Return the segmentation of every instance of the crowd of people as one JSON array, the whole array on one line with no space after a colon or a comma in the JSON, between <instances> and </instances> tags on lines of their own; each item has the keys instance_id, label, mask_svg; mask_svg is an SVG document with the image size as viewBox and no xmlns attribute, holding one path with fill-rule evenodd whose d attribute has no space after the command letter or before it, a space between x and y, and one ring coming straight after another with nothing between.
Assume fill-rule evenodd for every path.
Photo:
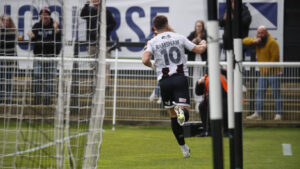
<instances>
[{"instance_id":1,"label":"crowd of people","mask_svg":"<svg viewBox=\"0 0 300 169\"><path fill-rule=\"evenodd\" d=\"M209 120L208 83L209 76L206 71L202 71L195 68L188 69L187 65L187 61L207 61L206 41L207 37L204 20L197 20L194 26L194 30L186 37L177 33L170 27L167 16L159 15L153 19L152 35L150 35L142 56L143 64L154 69L157 75L157 86L150 98L151 101L157 95L164 107L169 114L171 119L171 127L174 135L183 152L184 157L190 157L189 148L185 143L183 133L183 124L189 119L190 101L190 84L195 84L195 96L203 95L197 108L200 114L204 129L201 136L208 136L210 132ZM35 57L57 57L61 51L62 34L61 25L51 17L51 11L45 6L39 13L39 21L33 25L32 29L27 34L33 46L33 53ZM246 5L242 6L242 36L244 45L255 47L258 62L279 62L279 47L277 43L268 31L266 27L262 26L258 27L256 37L248 37L249 28L251 21L251 15ZM40 61L36 60L33 64L32 81L32 92L34 96L33 104L38 105L49 105L53 104L52 99L54 92L54 85L57 74L57 63L53 61ZM259 71L260 75L257 82L255 112L245 118L252 120L262 120L261 116L264 102L264 97L267 87L271 86L275 100L276 114L273 120L281 120L282 108L282 100L280 90L280 78L282 71L280 68L261 67ZM94 58L98 56L99 51L97 38L100 30L97 25L99 21L98 17L100 0L88 0L82 9L80 17L86 21L87 31L88 51L89 55ZM17 29L12 19L7 14L3 14L0 18L0 56L17 56L16 45ZM11 82L16 64L14 61L6 61L0 60L0 102L10 100L10 95L12 88ZM223 98L224 135L227 135L227 94L226 73L221 71L221 79ZM107 29L106 39L110 41L110 32L115 28L116 24L113 14L106 9ZM226 13L219 20L220 27L224 27L227 18ZM194 81L190 83L188 77L193 75ZM155 60L154 64L151 63L151 58ZM231 7L234 9L234 2ZM176 57L172 54L176 52Z\"/></svg>"},{"instance_id":2,"label":"crowd of people","mask_svg":"<svg viewBox=\"0 0 300 169\"><path fill-rule=\"evenodd\" d=\"M51 10L46 6L39 11L39 21L34 24L30 31L26 32L33 49L34 57L56 57L60 54L62 46L62 30L60 23L51 17ZM33 64L32 79L32 85L31 89L33 94L33 99L32 104L37 105L53 105L53 96L55 96L55 86L57 75L57 65L56 61L46 60L48 61L34 60ZM98 43L97 39L100 33L100 27L98 26L100 22L99 17L101 0L88 0L81 11L80 17L86 21L86 39L89 43L88 48L88 52L89 56L94 58L98 56L99 52ZM17 42L17 29L11 17L4 13L0 18L0 56L17 56L17 52L16 48ZM7 102L11 101L12 85L11 81L16 67L16 62L7 60L1 60L0 63L0 102ZM114 29L116 22L112 14L109 10L106 10L107 22L107 40L110 40L110 32Z\"/></svg>"}]
</instances>

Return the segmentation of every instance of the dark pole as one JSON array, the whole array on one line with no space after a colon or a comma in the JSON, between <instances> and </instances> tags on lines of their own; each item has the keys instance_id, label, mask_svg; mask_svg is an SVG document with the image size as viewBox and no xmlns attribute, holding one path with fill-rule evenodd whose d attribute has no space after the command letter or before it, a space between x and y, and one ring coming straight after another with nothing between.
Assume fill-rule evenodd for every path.
<instances>
[{"instance_id":1,"label":"dark pole","mask_svg":"<svg viewBox=\"0 0 300 169\"><path fill-rule=\"evenodd\" d=\"M207 41L208 46L207 48L208 52L209 84L209 104L211 125L212 135L213 157L213 163L214 169L223 169L223 148L222 125L222 106L221 90L215 90L217 89L221 89L220 77L219 58L219 43L218 38L219 26L217 16L217 0L207 0L208 6L208 11L207 34L208 32Z\"/></svg>"},{"instance_id":2,"label":"dark pole","mask_svg":"<svg viewBox=\"0 0 300 169\"><path fill-rule=\"evenodd\" d=\"M235 154L234 129L234 121L233 100L233 95L234 91L233 82L233 66L234 62L233 47L232 25L232 0L226 0L226 21L224 31L224 35L223 39L224 43L224 49L226 50L227 62L227 81L228 89L227 93L228 107L228 126L229 138L229 142L230 152L229 150L230 156L230 169L235 169Z\"/></svg>"},{"instance_id":3,"label":"dark pole","mask_svg":"<svg viewBox=\"0 0 300 169\"><path fill-rule=\"evenodd\" d=\"M242 127L242 109L243 111L242 102L243 97L242 94L242 60L243 56L242 51L241 27L241 22L242 4L242 0L234 0L234 17L233 21L234 25L234 30L233 34L234 38L234 50L236 61L235 69L234 74L234 90L235 88L234 97L234 106L235 131L234 135L235 149L235 168L238 169L242 169L243 167L243 148Z\"/></svg>"},{"instance_id":4,"label":"dark pole","mask_svg":"<svg viewBox=\"0 0 300 169\"><path fill-rule=\"evenodd\" d=\"M226 20L224 32L224 39L223 37L224 43L224 49L227 50L232 50L233 48L233 44L232 27L232 20L231 16L232 12L232 1L230 0L226 0Z\"/></svg>"}]
</instances>

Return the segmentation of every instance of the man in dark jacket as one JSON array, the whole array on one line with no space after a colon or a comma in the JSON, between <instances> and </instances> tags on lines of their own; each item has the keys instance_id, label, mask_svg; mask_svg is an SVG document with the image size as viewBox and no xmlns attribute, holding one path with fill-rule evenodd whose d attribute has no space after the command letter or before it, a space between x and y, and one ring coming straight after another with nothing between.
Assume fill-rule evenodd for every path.
<instances>
[{"instance_id":1,"label":"man in dark jacket","mask_svg":"<svg viewBox=\"0 0 300 169\"><path fill-rule=\"evenodd\" d=\"M61 32L60 27L57 21L55 21L51 18L51 14L50 10L45 6L39 13L40 17L40 21L33 26L32 31L28 32L28 35L31 39L33 46L33 52L36 57L56 57L60 53L61 47ZM34 61L33 70L33 80L32 84L33 84L32 90L35 95L34 104L41 104L41 100L43 100L43 104L47 105L52 104L51 97L54 93L53 92L54 86L54 82L57 72L57 64L53 61Z\"/></svg>"},{"instance_id":2,"label":"man in dark jacket","mask_svg":"<svg viewBox=\"0 0 300 169\"><path fill-rule=\"evenodd\" d=\"M242 38L244 38L248 36L250 24L251 24L252 18L250 12L248 8L245 4L242 4L241 23L242 21L241 27L242 25ZM226 10L224 14L219 20L219 25L222 27L224 27L226 23L227 15ZM232 0L232 19L234 19L234 0ZM234 25L232 28L233 29L232 32L236 32L235 29Z\"/></svg>"},{"instance_id":3,"label":"man in dark jacket","mask_svg":"<svg viewBox=\"0 0 300 169\"><path fill-rule=\"evenodd\" d=\"M99 39L100 31L100 15L99 11L101 10L99 4L100 4L100 0L88 0L86 4L84 6L81 11L80 17L86 20L86 24L87 28L86 33L86 38L89 43L88 49L89 51L89 55L92 57L96 57L97 51L96 44L97 46L97 40ZM106 12L106 40L109 41L110 39L110 34L116 25L116 22L111 12L107 9ZM90 3L93 3L91 7Z\"/></svg>"},{"instance_id":4,"label":"man in dark jacket","mask_svg":"<svg viewBox=\"0 0 300 169\"><path fill-rule=\"evenodd\" d=\"M241 33L242 39L248 36L250 26L252 19L252 17L248 8L245 4L242 4L241 21ZM219 20L219 23L220 27L225 27L227 16L226 10L224 14ZM232 0L232 12L231 17L233 22L234 16L234 0ZM245 46L243 46L243 61L244 59L244 55L247 47ZM232 26L232 32L237 32L234 26ZM223 36L223 42L227 41L224 39L225 37Z\"/></svg>"},{"instance_id":5,"label":"man in dark jacket","mask_svg":"<svg viewBox=\"0 0 300 169\"><path fill-rule=\"evenodd\" d=\"M88 52L89 56L93 58L97 58L99 53L99 43L100 29L100 14L101 10L100 6L101 0L88 0L86 4L84 6L81 11L80 17L85 20L86 20L86 37L88 44ZM110 34L116 25L116 22L111 12L107 9L106 10L106 41L110 41ZM105 84L108 86L110 80L110 76L108 76L107 75ZM106 65L106 74L109 75L110 73L110 67ZM106 54L106 58L110 58L111 56L109 50L106 51L108 51ZM95 64L90 64L90 67L95 70ZM91 5L90 7L90 3L92 3ZM111 48L107 47L107 49Z\"/></svg>"}]
</instances>

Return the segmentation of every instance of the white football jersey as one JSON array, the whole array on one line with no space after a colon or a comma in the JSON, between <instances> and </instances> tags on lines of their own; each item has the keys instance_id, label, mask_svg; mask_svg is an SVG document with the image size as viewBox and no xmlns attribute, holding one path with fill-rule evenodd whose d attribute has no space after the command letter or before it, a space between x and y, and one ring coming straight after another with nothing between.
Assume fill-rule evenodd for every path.
<instances>
[{"instance_id":1,"label":"white football jersey","mask_svg":"<svg viewBox=\"0 0 300 169\"><path fill-rule=\"evenodd\" d=\"M156 66L157 80L159 80L164 76L170 76L176 73L184 73L186 77L187 75L188 77L188 69L186 65L187 59L185 55L185 48L190 51L195 47L195 44L190 41L185 37L182 35L172 32L166 32L159 34L153 38L149 41L148 42L146 47L145 50L151 52L154 57L155 65ZM179 70L178 71L179 67L184 70Z\"/></svg>"}]
</instances>

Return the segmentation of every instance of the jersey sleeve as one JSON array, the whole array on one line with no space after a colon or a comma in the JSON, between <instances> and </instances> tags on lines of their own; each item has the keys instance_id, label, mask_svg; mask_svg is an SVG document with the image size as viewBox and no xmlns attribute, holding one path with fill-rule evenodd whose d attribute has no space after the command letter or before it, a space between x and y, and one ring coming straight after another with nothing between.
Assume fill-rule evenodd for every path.
<instances>
[{"instance_id":1,"label":"jersey sleeve","mask_svg":"<svg viewBox=\"0 0 300 169\"><path fill-rule=\"evenodd\" d=\"M153 53L153 49L150 41L149 40L146 46L145 45L144 51L149 51L147 52Z\"/></svg>"},{"instance_id":2,"label":"jersey sleeve","mask_svg":"<svg viewBox=\"0 0 300 169\"><path fill-rule=\"evenodd\" d=\"M185 37L183 37L183 42L184 46L187 50L192 51L192 49L197 45L193 43Z\"/></svg>"}]
</instances>

